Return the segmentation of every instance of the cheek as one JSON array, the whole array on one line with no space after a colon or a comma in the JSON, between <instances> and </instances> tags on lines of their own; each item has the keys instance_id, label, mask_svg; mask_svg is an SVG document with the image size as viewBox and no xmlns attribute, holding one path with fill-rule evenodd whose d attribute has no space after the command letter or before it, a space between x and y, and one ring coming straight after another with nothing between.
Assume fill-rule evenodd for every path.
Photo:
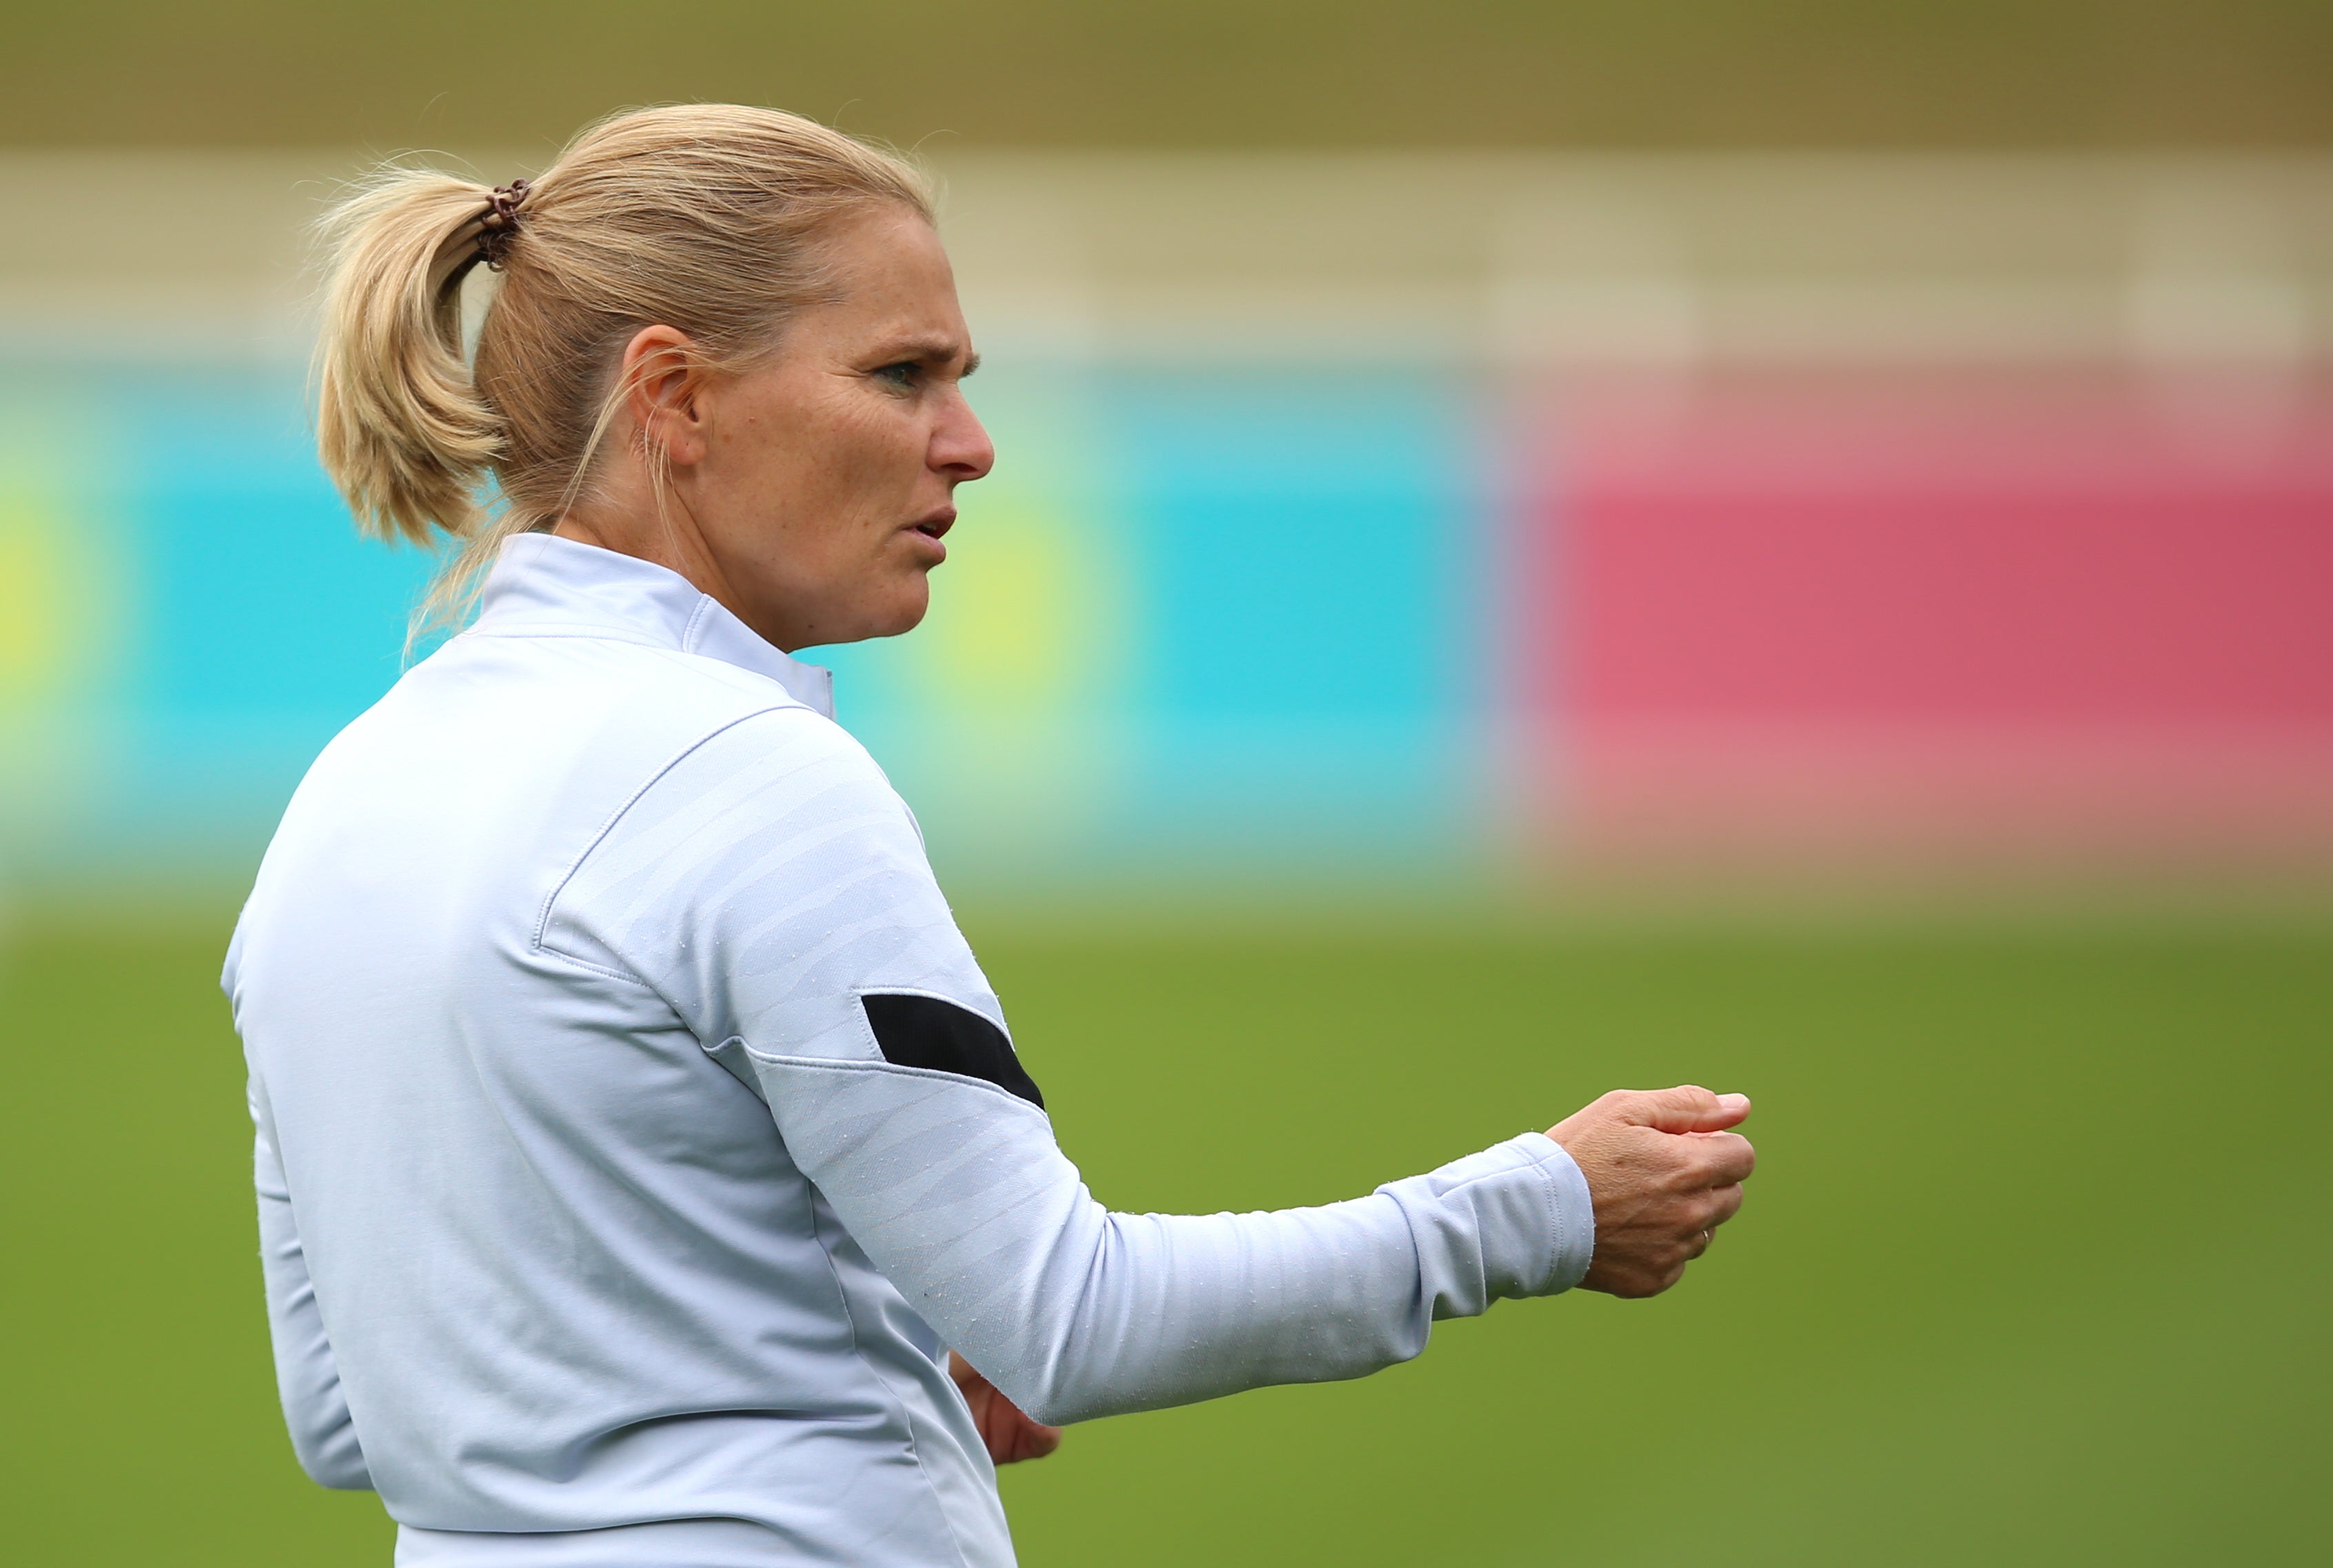
<instances>
[{"instance_id":1,"label":"cheek","mask_svg":"<svg viewBox=\"0 0 2333 1568\"><path fill-rule=\"evenodd\" d=\"M863 420L848 441L837 444L834 492L837 521L848 520L847 531L859 535L862 542L888 553L900 530L910 525L932 501L919 494L925 471L921 434L903 431L895 421Z\"/></svg>"},{"instance_id":2,"label":"cheek","mask_svg":"<svg viewBox=\"0 0 2333 1568\"><path fill-rule=\"evenodd\" d=\"M790 419L782 411L765 410L744 428L731 434L723 469L715 478L715 500L732 526L755 534L794 534L831 506L832 466L827 457L833 441L796 413Z\"/></svg>"},{"instance_id":3,"label":"cheek","mask_svg":"<svg viewBox=\"0 0 2333 1568\"><path fill-rule=\"evenodd\" d=\"M865 411L839 434L837 456L867 502L898 508L917 486L924 474L928 438L921 424L907 410L895 405Z\"/></svg>"},{"instance_id":4,"label":"cheek","mask_svg":"<svg viewBox=\"0 0 2333 1568\"><path fill-rule=\"evenodd\" d=\"M898 531L915 521L928 438L911 410L884 394L852 387L825 398L797 399L789 407L761 409L754 436L760 446L746 507L763 540L763 550L783 558L783 569L799 578L824 579L833 590L872 572L911 572L920 585L921 562Z\"/></svg>"}]
</instances>

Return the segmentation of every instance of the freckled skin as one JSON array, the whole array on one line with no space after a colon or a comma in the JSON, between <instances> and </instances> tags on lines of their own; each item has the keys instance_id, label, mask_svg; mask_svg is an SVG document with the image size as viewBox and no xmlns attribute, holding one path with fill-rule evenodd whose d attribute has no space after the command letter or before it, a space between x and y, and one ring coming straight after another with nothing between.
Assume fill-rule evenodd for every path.
<instances>
[{"instance_id":1,"label":"freckled skin","mask_svg":"<svg viewBox=\"0 0 2333 1568\"><path fill-rule=\"evenodd\" d=\"M844 223L827 241L840 295L798 313L769 358L736 375L714 375L691 361L688 337L667 325L646 327L628 344L622 368L635 388L604 444L608 458L593 496L560 521L559 534L654 561L678 572L782 650L898 634L914 629L928 608L928 572L946 555L939 536L955 520L954 488L991 470L994 448L964 397L960 380L976 365L946 255L931 226L906 207L884 207ZM671 472L661 516L641 435L664 447Z\"/></svg>"}]
</instances>

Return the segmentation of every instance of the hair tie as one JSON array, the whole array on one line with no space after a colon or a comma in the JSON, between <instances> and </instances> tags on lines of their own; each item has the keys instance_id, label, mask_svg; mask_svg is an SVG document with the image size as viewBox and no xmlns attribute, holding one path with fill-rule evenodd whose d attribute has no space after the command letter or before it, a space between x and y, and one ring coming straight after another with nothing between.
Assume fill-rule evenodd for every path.
<instances>
[{"instance_id":1,"label":"hair tie","mask_svg":"<svg viewBox=\"0 0 2333 1568\"><path fill-rule=\"evenodd\" d=\"M531 191L531 180L520 177L507 186L496 188L480 221L481 228L477 242L479 255L492 271L502 271L509 243L516 231L520 207Z\"/></svg>"}]
</instances>

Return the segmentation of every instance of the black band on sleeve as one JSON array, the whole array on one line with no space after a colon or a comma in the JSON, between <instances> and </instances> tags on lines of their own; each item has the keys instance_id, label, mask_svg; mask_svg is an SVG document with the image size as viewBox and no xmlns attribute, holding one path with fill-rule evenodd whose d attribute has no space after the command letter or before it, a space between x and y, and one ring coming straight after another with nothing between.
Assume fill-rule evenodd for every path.
<instances>
[{"instance_id":1,"label":"black band on sleeve","mask_svg":"<svg viewBox=\"0 0 2333 1568\"><path fill-rule=\"evenodd\" d=\"M1042 1109L1043 1095L1019 1062L1007 1036L992 1021L957 1004L921 994L869 992L859 996L872 1033L885 1059L894 1064L942 1072L986 1081Z\"/></svg>"}]
</instances>

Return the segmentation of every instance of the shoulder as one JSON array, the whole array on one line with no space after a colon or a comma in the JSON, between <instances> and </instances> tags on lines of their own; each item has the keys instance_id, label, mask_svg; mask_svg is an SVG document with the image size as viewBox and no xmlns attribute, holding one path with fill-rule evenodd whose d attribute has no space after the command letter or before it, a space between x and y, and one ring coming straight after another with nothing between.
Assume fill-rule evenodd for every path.
<instances>
[{"instance_id":1,"label":"shoulder","mask_svg":"<svg viewBox=\"0 0 2333 1568\"><path fill-rule=\"evenodd\" d=\"M613 901L635 911L647 902L720 906L742 888L753 886L756 903L864 877L872 867L889 866L928 879L920 840L906 805L866 749L832 721L798 703L744 712L698 736L640 785L589 848L557 897L568 909Z\"/></svg>"},{"instance_id":2,"label":"shoulder","mask_svg":"<svg viewBox=\"0 0 2333 1568\"><path fill-rule=\"evenodd\" d=\"M629 840L668 842L683 838L711 854L751 850L757 863L812 864L846 842L862 855L879 845L910 849L920 861L921 841L907 808L871 755L835 722L802 706L758 709L711 731L643 790L619 835Z\"/></svg>"},{"instance_id":3,"label":"shoulder","mask_svg":"<svg viewBox=\"0 0 2333 1568\"><path fill-rule=\"evenodd\" d=\"M778 804L825 800L831 805L882 803L906 810L884 773L865 747L835 721L778 691L775 700L737 705L720 714L716 722L695 726L702 732L643 792L676 803L684 800L717 807L751 803L758 814Z\"/></svg>"},{"instance_id":4,"label":"shoulder","mask_svg":"<svg viewBox=\"0 0 2333 1568\"><path fill-rule=\"evenodd\" d=\"M816 976L871 943L892 954L962 948L908 810L867 751L836 724L803 706L754 712L706 735L636 794L562 879L544 910L539 946L594 969L646 980L715 1040L738 1026L707 1021L765 982L796 999L818 989Z\"/></svg>"}]
</instances>

